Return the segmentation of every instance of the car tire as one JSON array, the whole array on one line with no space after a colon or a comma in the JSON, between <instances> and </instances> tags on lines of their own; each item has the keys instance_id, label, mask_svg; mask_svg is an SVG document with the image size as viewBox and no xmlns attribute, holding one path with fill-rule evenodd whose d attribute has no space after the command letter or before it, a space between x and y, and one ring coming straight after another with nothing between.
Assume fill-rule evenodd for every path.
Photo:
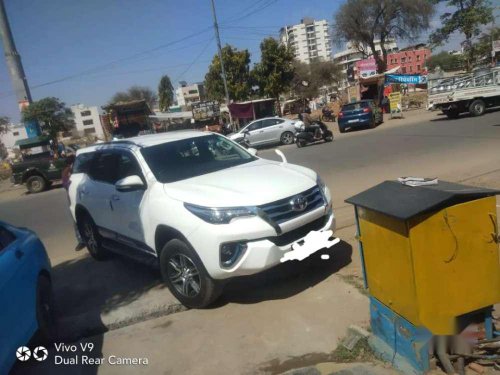
<instances>
[{"instance_id":1,"label":"car tire","mask_svg":"<svg viewBox=\"0 0 500 375\"><path fill-rule=\"evenodd\" d=\"M293 143L294 141L294 136L292 132L288 131L285 132L281 134L280 140L281 144L285 145L289 145Z\"/></svg>"},{"instance_id":2,"label":"car tire","mask_svg":"<svg viewBox=\"0 0 500 375\"><path fill-rule=\"evenodd\" d=\"M30 177L26 180L26 185L29 192L33 194L38 193L39 193L45 190L47 186L47 182L45 178L39 175L35 175Z\"/></svg>"},{"instance_id":3,"label":"car tire","mask_svg":"<svg viewBox=\"0 0 500 375\"><path fill-rule=\"evenodd\" d=\"M178 239L174 239L167 242L162 248L159 261L161 274L164 281L174 296L185 306L191 308L203 308L208 306L217 299L222 291L222 285L218 282L210 277L199 257L193 249L186 243Z\"/></svg>"},{"instance_id":4,"label":"car tire","mask_svg":"<svg viewBox=\"0 0 500 375\"><path fill-rule=\"evenodd\" d=\"M99 261L108 259L110 256L110 252L103 248L102 243L102 238L98 232L97 227L92 219L89 214L85 214L80 220L78 224L78 228L80 232L82 239L86 246L89 253L94 259Z\"/></svg>"},{"instance_id":5,"label":"car tire","mask_svg":"<svg viewBox=\"0 0 500 375\"><path fill-rule=\"evenodd\" d=\"M345 133L346 131L347 130L343 127L339 126L339 132L341 133Z\"/></svg>"},{"instance_id":6,"label":"car tire","mask_svg":"<svg viewBox=\"0 0 500 375\"><path fill-rule=\"evenodd\" d=\"M55 316L54 301L51 280L46 276L41 274L38 278L36 296L36 315L38 326L38 337L40 342L47 343L53 342L57 337L57 328Z\"/></svg>"},{"instance_id":7,"label":"car tire","mask_svg":"<svg viewBox=\"0 0 500 375\"><path fill-rule=\"evenodd\" d=\"M478 99L476 100L475 100L470 104L469 109L470 114L475 117L483 115L485 111L485 104L483 100Z\"/></svg>"},{"instance_id":8,"label":"car tire","mask_svg":"<svg viewBox=\"0 0 500 375\"><path fill-rule=\"evenodd\" d=\"M374 117L373 117L369 125L370 130L371 129L374 129L376 127L377 123Z\"/></svg>"},{"instance_id":9,"label":"car tire","mask_svg":"<svg viewBox=\"0 0 500 375\"><path fill-rule=\"evenodd\" d=\"M444 111L443 112L447 117L449 119L455 119L459 118L460 112L456 109L453 109Z\"/></svg>"}]
</instances>

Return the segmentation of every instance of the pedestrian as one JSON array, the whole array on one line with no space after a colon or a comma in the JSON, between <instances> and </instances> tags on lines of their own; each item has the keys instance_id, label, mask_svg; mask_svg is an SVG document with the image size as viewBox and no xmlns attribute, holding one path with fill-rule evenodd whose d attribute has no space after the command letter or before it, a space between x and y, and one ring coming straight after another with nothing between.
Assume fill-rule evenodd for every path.
<instances>
[{"instance_id":1,"label":"pedestrian","mask_svg":"<svg viewBox=\"0 0 500 375\"><path fill-rule=\"evenodd\" d=\"M75 158L75 154L69 154L66 158L65 162L65 166L62 172L62 184L64 188L64 189L68 190L70 182L71 173Z\"/></svg>"}]
</instances>

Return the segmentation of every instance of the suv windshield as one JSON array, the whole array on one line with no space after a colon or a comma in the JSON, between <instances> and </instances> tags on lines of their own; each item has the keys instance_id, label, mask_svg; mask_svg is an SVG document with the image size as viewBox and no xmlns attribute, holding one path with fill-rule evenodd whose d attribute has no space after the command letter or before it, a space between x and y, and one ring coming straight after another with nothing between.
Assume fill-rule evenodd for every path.
<instances>
[{"instance_id":1,"label":"suv windshield","mask_svg":"<svg viewBox=\"0 0 500 375\"><path fill-rule=\"evenodd\" d=\"M203 136L165 143L159 145L143 148L141 152L147 163L158 181L164 183L168 183L190 178L247 163L257 159L234 143L220 136L214 135Z\"/></svg>"}]
</instances>

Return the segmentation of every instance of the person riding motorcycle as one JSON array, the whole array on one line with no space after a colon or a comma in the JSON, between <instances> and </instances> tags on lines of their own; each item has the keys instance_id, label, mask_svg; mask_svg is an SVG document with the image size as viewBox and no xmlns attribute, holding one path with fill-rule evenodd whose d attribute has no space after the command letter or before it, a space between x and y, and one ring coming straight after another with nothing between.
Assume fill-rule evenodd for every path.
<instances>
[{"instance_id":1,"label":"person riding motorcycle","mask_svg":"<svg viewBox=\"0 0 500 375\"><path fill-rule=\"evenodd\" d=\"M305 131L314 133L314 138L318 140L322 138L322 134L321 127L317 124L315 124L310 114L311 112L309 108L306 108L304 113L299 114L298 117L304 124L305 126Z\"/></svg>"},{"instance_id":2,"label":"person riding motorcycle","mask_svg":"<svg viewBox=\"0 0 500 375\"><path fill-rule=\"evenodd\" d=\"M326 105L322 108L323 121L324 121L328 120L335 121L335 117L332 110Z\"/></svg>"}]
</instances>

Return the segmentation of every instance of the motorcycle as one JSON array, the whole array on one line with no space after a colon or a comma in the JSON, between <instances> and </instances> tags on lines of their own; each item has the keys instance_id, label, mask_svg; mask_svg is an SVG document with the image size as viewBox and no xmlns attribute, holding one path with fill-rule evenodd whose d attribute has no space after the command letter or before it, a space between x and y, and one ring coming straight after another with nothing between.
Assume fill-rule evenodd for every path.
<instances>
[{"instance_id":1,"label":"motorcycle","mask_svg":"<svg viewBox=\"0 0 500 375\"><path fill-rule=\"evenodd\" d=\"M333 134L327 127L324 123L320 121L316 121L313 125L307 128L306 127L303 122L299 122L297 127L296 123L297 132L295 136L296 142L297 147L303 147L309 144L320 142L320 141L329 142L333 141ZM315 137L315 133L319 126L320 133L320 137Z\"/></svg>"},{"instance_id":2,"label":"motorcycle","mask_svg":"<svg viewBox=\"0 0 500 375\"><path fill-rule=\"evenodd\" d=\"M329 121L334 122L336 121L335 116L331 110L327 108L323 108L322 111L321 121Z\"/></svg>"}]
</instances>

